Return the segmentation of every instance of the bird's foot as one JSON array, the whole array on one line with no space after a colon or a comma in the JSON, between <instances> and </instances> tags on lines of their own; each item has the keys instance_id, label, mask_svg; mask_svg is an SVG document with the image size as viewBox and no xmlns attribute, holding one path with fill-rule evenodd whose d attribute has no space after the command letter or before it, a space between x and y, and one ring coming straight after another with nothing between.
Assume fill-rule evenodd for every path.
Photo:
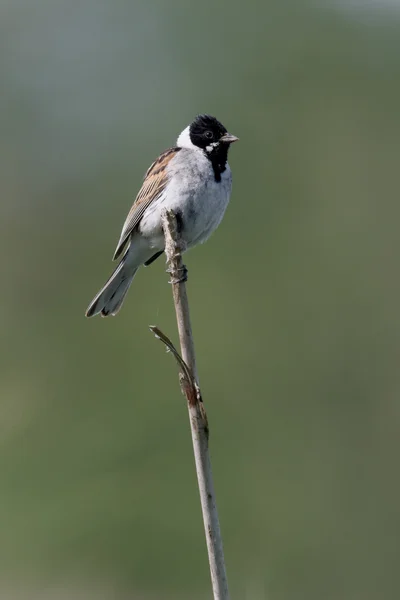
<instances>
[{"instance_id":1,"label":"bird's foot","mask_svg":"<svg viewBox=\"0 0 400 600\"><path fill-rule=\"evenodd\" d=\"M166 272L174 276L172 276L169 282L171 284L176 284L186 282L187 280L188 271L185 265L184 264L181 268L175 269L167 268ZM176 273L177 275L182 272L182 276L175 276Z\"/></svg>"}]
</instances>

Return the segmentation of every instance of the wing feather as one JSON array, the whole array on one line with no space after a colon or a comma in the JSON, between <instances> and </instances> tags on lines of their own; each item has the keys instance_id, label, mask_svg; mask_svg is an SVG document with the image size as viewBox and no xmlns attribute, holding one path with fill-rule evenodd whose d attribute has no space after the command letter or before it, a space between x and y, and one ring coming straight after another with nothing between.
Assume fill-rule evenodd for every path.
<instances>
[{"instance_id":1,"label":"wing feather","mask_svg":"<svg viewBox=\"0 0 400 600\"><path fill-rule=\"evenodd\" d=\"M125 221L117 247L113 259L116 260L121 254L127 242L129 237L138 225L145 211L155 199L159 198L168 182L167 166L181 148L175 147L164 151L146 172L142 186Z\"/></svg>"}]
</instances>

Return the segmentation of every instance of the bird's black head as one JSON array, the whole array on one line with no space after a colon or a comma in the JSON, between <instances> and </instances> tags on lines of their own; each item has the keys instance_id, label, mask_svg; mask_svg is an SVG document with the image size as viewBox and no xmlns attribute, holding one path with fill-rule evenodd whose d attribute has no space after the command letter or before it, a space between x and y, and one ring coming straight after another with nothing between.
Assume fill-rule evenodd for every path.
<instances>
[{"instance_id":1,"label":"bird's black head","mask_svg":"<svg viewBox=\"0 0 400 600\"><path fill-rule=\"evenodd\" d=\"M228 145L238 138L229 134L224 126L213 116L202 114L204 115L198 115L191 124L189 129L191 143L205 151L212 152L219 144Z\"/></svg>"},{"instance_id":2,"label":"bird's black head","mask_svg":"<svg viewBox=\"0 0 400 600\"><path fill-rule=\"evenodd\" d=\"M226 170L227 157L230 144L239 139L236 136L229 134L226 129L216 118L209 115L198 115L191 124L189 128L189 135L191 143L204 151L211 162L213 167L216 180L220 181L222 172Z\"/></svg>"},{"instance_id":3,"label":"bird's black head","mask_svg":"<svg viewBox=\"0 0 400 600\"><path fill-rule=\"evenodd\" d=\"M190 138L192 143L196 146L202 149L205 149L212 144L219 143L220 139L227 131L225 127L215 118L208 115L198 115L190 125Z\"/></svg>"}]
</instances>

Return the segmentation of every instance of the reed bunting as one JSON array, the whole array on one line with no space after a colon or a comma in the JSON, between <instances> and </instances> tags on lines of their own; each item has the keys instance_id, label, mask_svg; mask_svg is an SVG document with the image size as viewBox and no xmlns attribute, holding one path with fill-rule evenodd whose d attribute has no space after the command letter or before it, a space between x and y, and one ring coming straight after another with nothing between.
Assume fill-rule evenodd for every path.
<instances>
[{"instance_id":1,"label":"reed bunting","mask_svg":"<svg viewBox=\"0 0 400 600\"><path fill-rule=\"evenodd\" d=\"M175 147L170 148L163 152L147 171L141 188L126 219L114 256L114 261L122 255L121 260L109 279L90 304L86 312L87 318L99 314L103 316L115 315L120 309L126 294L138 269L143 264L147 267L164 252L164 237L161 222L161 214L164 209L173 209L179 222L183 240L188 248L205 241L218 226L222 219L230 199L232 178L227 159L230 144L239 139L233 135L229 134L223 125L214 117L207 115L199 115L179 136Z\"/></svg>"}]
</instances>

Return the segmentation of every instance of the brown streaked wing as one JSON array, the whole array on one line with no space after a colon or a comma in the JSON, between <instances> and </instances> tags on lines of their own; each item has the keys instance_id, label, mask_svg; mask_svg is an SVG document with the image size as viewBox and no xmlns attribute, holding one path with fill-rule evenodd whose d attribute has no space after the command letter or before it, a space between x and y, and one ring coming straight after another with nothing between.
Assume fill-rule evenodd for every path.
<instances>
[{"instance_id":1,"label":"brown streaked wing","mask_svg":"<svg viewBox=\"0 0 400 600\"><path fill-rule=\"evenodd\" d=\"M181 148L174 147L164 151L150 167L146 173L144 179L142 186L125 221L121 234L113 259L116 260L121 254L130 235L139 223L145 211L150 204L161 195L168 182L166 168L168 164L174 157Z\"/></svg>"}]
</instances>

